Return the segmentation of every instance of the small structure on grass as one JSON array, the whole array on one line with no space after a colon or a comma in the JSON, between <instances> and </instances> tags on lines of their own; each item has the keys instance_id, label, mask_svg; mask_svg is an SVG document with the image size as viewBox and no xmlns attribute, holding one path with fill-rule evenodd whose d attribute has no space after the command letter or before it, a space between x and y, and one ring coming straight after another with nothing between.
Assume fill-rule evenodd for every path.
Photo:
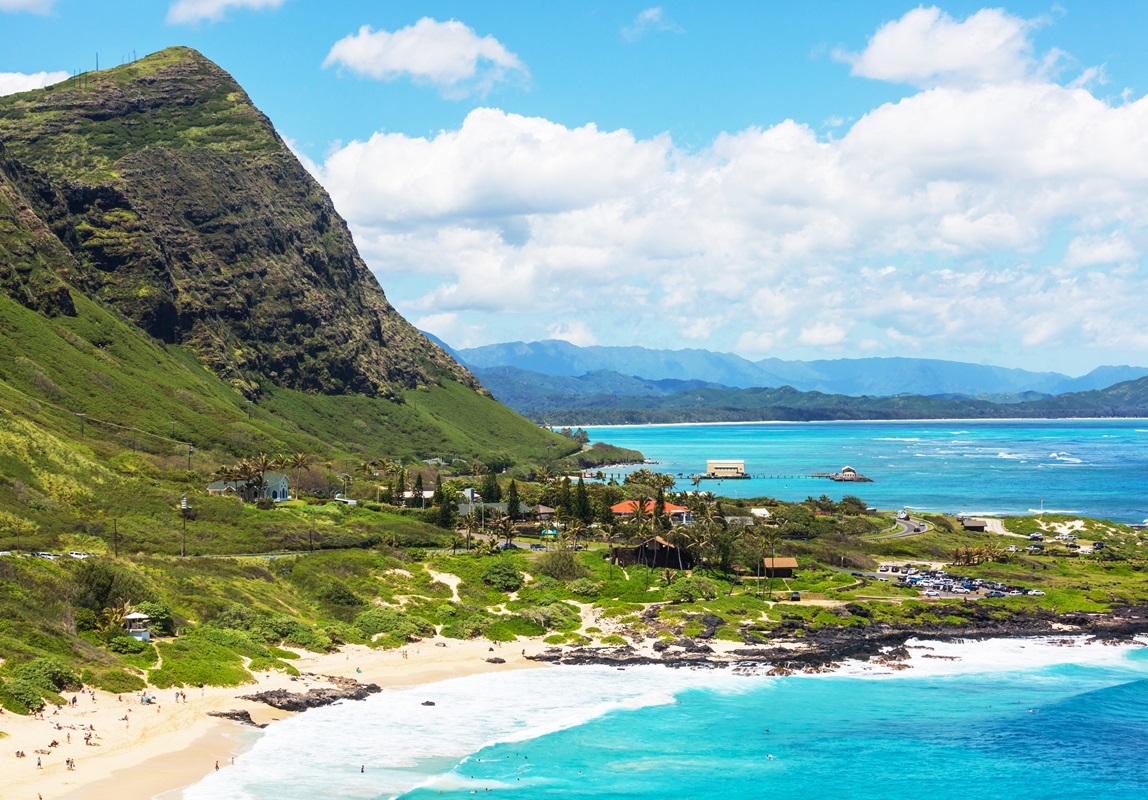
<instances>
[{"instance_id":1,"label":"small structure on grass","mask_svg":"<svg viewBox=\"0 0 1148 800\"><path fill-rule=\"evenodd\" d=\"M792 578L798 566L797 560L792 557L777 557L775 558L767 557L763 559L764 577L771 578Z\"/></svg>"},{"instance_id":2,"label":"small structure on grass","mask_svg":"<svg viewBox=\"0 0 1148 800\"><path fill-rule=\"evenodd\" d=\"M129 637L145 642L151 642L150 621L150 616L137 611L126 615L124 618L124 626Z\"/></svg>"},{"instance_id":3,"label":"small structure on grass","mask_svg":"<svg viewBox=\"0 0 1148 800\"><path fill-rule=\"evenodd\" d=\"M686 570L694 568L694 559L690 553L676 546L659 536L656 536L639 543L633 547L613 547L612 556L617 564L624 567L639 564L653 568L665 568Z\"/></svg>"}]
</instances>

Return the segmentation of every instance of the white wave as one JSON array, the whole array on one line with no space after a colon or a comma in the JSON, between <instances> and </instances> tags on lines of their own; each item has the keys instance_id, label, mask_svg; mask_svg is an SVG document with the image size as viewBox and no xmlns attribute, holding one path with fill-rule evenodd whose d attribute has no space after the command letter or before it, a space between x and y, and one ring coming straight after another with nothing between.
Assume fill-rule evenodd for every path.
<instances>
[{"instance_id":1,"label":"white wave","mask_svg":"<svg viewBox=\"0 0 1148 800\"><path fill-rule=\"evenodd\" d=\"M875 437L874 441L906 442L919 442L923 440L918 437Z\"/></svg>"},{"instance_id":2,"label":"white wave","mask_svg":"<svg viewBox=\"0 0 1148 800\"><path fill-rule=\"evenodd\" d=\"M1002 459L1015 460L1019 460L1023 458L1023 456L1016 454L1009 453L1004 451L999 451L996 458Z\"/></svg>"},{"instance_id":3,"label":"white wave","mask_svg":"<svg viewBox=\"0 0 1148 800\"><path fill-rule=\"evenodd\" d=\"M476 753L495 743L525 741L586 723L611 712L673 703L677 693L692 688L720 688L739 679L725 670L666 670L660 667L629 668L624 671L603 667L561 667L464 677L424 686L389 689L362 702L341 704L313 710L269 727L250 751L236 758L235 765L214 773L182 794L183 800L214 800L221 797L238 800L311 800L392 797L438 780ZM422 706L425 700L434 700L435 706Z\"/></svg>"},{"instance_id":4,"label":"white wave","mask_svg":"<svg viewBox=\"0 0 1148 800\"><path fill-rule=\"evenodd\" d=\"M1083 463L1082 459L1072 457L1069 453L1061 452L1054 452L1049 455L1049 457L1067 463Z\"/></svg>"},{"instance_id":5,"label":"white wave","mask_svg":"<svg viewBox=\"0 0 1148 800\"><path fill-rule=\"evenodd\" d=\"M1029 508L1026 513L1033 514L1038 514L1069 515L1077 515L1082 513L1079 510L1069 509L1053 509L1047 508L1043 509Z\"/></svg>"}]
</instances>

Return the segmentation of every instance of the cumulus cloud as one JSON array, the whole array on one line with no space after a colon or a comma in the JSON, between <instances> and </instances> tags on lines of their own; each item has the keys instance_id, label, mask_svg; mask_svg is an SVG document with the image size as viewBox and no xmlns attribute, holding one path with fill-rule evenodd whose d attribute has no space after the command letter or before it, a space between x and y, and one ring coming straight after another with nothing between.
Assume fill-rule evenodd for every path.
<instances>
[{"instance_id":1,"label":"cumulus cloud","mask_svg":"<svg viewBox=\"0 0 1148 800\"><path fill-rule=\"evenodd\" d=\"M258 10L279 8L284 0L176 0L169 7L166 19L169 24L188 24L202 22L220 22L231 9L245 9Z\"/></svg>"},{"instance_id":2,"label":"cumulus cloud","mask_svg":"<svg viewBox=\"0 0 1148 800\"><path fill-rule=\"evenodd\" d=\"M1000 9L983 9L960 22L936 7L920 7L880 27L860 53L836 52L835 57L850 64L853 75L920 86L943 84L970 84L1018 80L1026 77L1039 66L1034 58L1030 34L1037 22L1012 15Z\"/></svg>"},{"instance_id":3,"label":"cumulus cloud","mask_svg":"<svg viewBox=\"0 0 1148 800\"><path fill-rule=\"evenodd\" d=\"M439 87L448 96L457 97L489 91L498 82L525 79L529 73L522 61L493 36L480 36L468 26L456 20L441 22L424 17L413 25L394 31L374 30L368 25L336 42L324 60L323 67L339 66L366 77L385 80L393 80L404 76Z\"/></svg>"},{"instance_id":4,"label":"cumulus cloud","mask_svg":"<svg viewBox=\"0 0 1148 800\"><path fill-rule=\"evenodd\" d=\"M389 276L423 275L435 288L395 301L424 315L450 314L486 332L465 331L470 341L589 334L604 343L679 344L685 336L708 347L756 356L786 353L915 352L1007 360L1026 347L1120 348L1148 338L1139 322L1138 299L1148 295L1148 277L1141 265L1148 220L1148 98L1106 102L1082 86L1062 85L1033 73L1021 81L939 85L873 109L830 139L795 120L720 135L700 150L683 150L667 135L641 139L628 131L569 126L490 108L475 108L458 127L427 138L383 133L340 147L314 168L348 221L367 260L387 285Z\"/></svg>"},{"instance_id":5,"label":"cumulus cloud","mask_svg":"<svg viewBox=\"0 0 1148 800\"><path fill-rule=\"evenodd\" d=\"M52 9L55 0L0 0L0 12L27 12L43 14L49 13Z\"/></svg>"},{"instance_id":6,"label":"cumulus cloud","mask_svg":"<svg viewBox=\"0 0 1148 800\"><path fill-rule=\"evenodd\" d=\"M664 32L683 33L683 29L666 16L662 7L657 6L645 9L638 14L632 22L622 28L622 36L629 41L636 41L651 32Z\"/></svg>"},{"instance_id":7,"label":"cumulus cloud","mask_svg":"<svg viewBox=\"0 0 1148 800\"><path fill-rule=\"evenodd\" d=\"M55 84L69 77L69 73L64 71L56 71L52 72L41 72L29 74L22 73L0 72L0 96L7 95L39 88Z\"/></svg>"}]
</instances>

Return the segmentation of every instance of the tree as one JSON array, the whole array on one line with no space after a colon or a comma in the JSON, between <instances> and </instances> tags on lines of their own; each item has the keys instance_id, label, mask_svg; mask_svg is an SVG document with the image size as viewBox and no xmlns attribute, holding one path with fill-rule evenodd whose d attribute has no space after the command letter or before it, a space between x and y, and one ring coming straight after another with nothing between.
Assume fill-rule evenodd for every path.
<instances>
[{"instance_id":1,"label":"tree","mask_svg":"<svg viewBox=\"0 0 1148 800\"><path fill-rule=\"evenodd\" d=\"M295 484L295 498L298 499L299 495L299 489L300 473L309 467L311 460L311 455L300 452L293 454L290 458L289 467L296 472L293 477Z\"/></svg>"},{"instance_id":2,"label":"tree","mask_svg":"<svg viewBox=\"0 0 1148 800\"><path fill-rule=\"evenodd\" d=\"M444 494L441 474L436 473L435 480L435 485L434 492L432 496L432 504L436 506L441 506L444 501Z\"/></svg>"},{"instance_id":3,"label":"tree","mask_svg":"<svg viewBox=\"0 0 1148 800\"><path fill-rule=\"evenodd\" d=\"M507 508L507 514L512 520L518 518L521 513L521 506L516 483L512 478L507 488L506 496Z\"/></svg>"},{"instance_id":4,"label":"tree","mask_svg":"<svg viewBox=\"0 0 1148 800\"><path fill-rule=\"evenodd\" d=\"M461 527L466 531L466 543L468 552L471 548L471 540L473 535L479 528L479 521L477 516L472 512L468 512L462 516L460 521Z\"/></svg>"},{"instance_id":5,"label":"tree","mask_svg":"<svg viewBox=\"0 0 1148 800\"><path fill-rule=\"evenodd\" d=\"M421 473L417 473L414 480L413 487L413 495L420 508L425 508L424 487L424 481Z\"/></svg>"},{"instance_id":6,"label":"tree","mask_svg":"<svg viewBox=\"0 0 1148 800\"><path fill-rule=\"evenodd\" d=\"M497 503L501 501L501 490L495 474L489 471L485 473L479 490L484 503Z\"/></svg>"},{"instance_id":7,"label":"tree","mask_svg":"<svg viewBox=\"0 0 1148 800\"><path fill-rule=\"evenodd\" d=\"M573 514L584 524L588 524L593 521L593 512L584 479L581 475L576 486L573 501Z\"/></svg>"}]
</instances>

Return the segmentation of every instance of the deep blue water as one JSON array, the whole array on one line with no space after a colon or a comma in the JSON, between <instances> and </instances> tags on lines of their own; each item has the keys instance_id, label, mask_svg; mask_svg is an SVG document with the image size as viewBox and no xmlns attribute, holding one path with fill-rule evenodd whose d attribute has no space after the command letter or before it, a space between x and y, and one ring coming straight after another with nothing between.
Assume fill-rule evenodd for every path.
<instances>
[{"instance_id":1,"label":"deep blue water","mask_svg":"<svg viewBox=\"0 0 1148 800\"><path fill-rule=\"evenodd\" d=\"M1068 648L1014 641L934 646L930 653L958 654L960 660L918 658L908 672L777 678L649 667L619 671L602 667L568 667L473 676L420 687L389 690L366 701L315 710L275 725L262 734L252 750L182 795L187 800L318 800L344 798L424 800L487 795L564 800L642 798L857 800L936 796L985 799L1144 800L1148 788L1148 651L1090 645Z\"/></svg>"},{"instance_id":2,"label":"deep blue water","mask_svg":"<svg viewBox=\"0 0 1148 800\"><path fill-rule=\"evenodd\" d=\"M853 493L880 508L910 507L953 513L1029 514L1044 511L1074 513L1126 522L1141 522L1148 518L1148 420L1066 420L884 422L756 423L587 428L592 439L637 449L659 463L654 469L682 475L677 488L692 488L688 476L705 471L707 458L744 459L751 480L704 481L699 488L732 497L768 496L791 501L826 494L834 498ZM836 472L848 464L875 483L847 484L806 477L817 472ZM628 470L612 469L620 477Z\"/></svg>"}]
</instances>

